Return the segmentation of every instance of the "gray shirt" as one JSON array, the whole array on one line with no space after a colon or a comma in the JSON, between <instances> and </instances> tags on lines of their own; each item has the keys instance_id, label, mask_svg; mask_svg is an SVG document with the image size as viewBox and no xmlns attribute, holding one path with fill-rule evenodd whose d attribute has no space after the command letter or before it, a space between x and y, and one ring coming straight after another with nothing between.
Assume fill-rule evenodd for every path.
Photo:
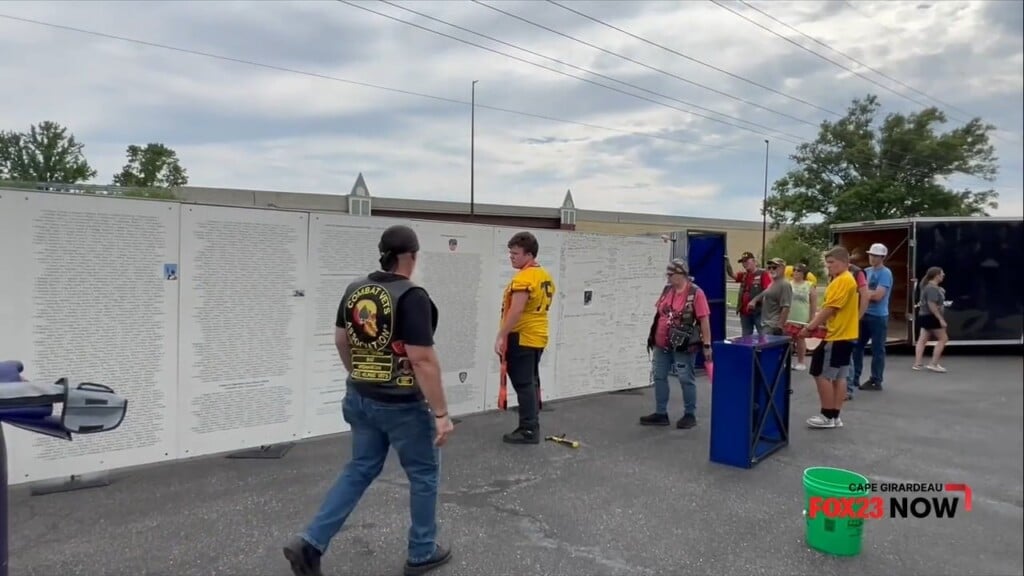
<instances>
[{"instance_id":1,"label":"gray shirt","mask_svg":"<svg viewBox=\"0 0 1024 576\"><path fill-rule=\"evenodd\" d=\"M920 299L919 308L919 314L922 316L931 316L932 312L928 304L930 302L935 303L941 313L944 309L945 293L941 288L933 284L930 284L922 288Z\"/></svg>"},{"instance_id":2,"label":"gray shirt","mask_svg":"<svg viewBox=\"0 0 1024 576\"><path fill-rule=\"evenodd\" d=\"M764 327L778 328L782 328L781 321L782 308L790 308L792 304L793 292L792 285L784 278L773 279L770 286L763 294L761 298L763 303L762 312L762 323Z\"/></svg>"}]
</instances>

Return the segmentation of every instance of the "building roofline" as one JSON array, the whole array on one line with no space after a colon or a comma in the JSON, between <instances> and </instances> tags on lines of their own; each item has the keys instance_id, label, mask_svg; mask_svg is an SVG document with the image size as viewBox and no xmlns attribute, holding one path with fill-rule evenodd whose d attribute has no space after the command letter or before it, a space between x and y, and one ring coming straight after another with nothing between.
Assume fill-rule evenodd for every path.
<instances>
[{"instance_id":1,"label":"building roofline","mask_svg":"<svg viewBox=\"0 0 1024 576\"><path fill-rule=\"evenodd\" d=\"M176 187L177 201L183 203L328 212L348 212L348 193L328 194L321 193L196 186ZM725 228L752 230L760 230L763 224L759 221L591 210L576 208L576 222L595 222L655 226L660 226L666 229ZM441 214L470 214L469 202L414 199L372 196L373 211L393 211ZM557 220L561 218L562 206L545 207L474 203L473 212L480 215L520 217ZM54 191L83 189L96 191L115 190L120 187L82 184L76 185L40 183L36 186L48 186ZM0 181L0 187L33 190L24 182L5 187ZM34 191L43 191L36 187Z\"/></svg>"}]
</instances>

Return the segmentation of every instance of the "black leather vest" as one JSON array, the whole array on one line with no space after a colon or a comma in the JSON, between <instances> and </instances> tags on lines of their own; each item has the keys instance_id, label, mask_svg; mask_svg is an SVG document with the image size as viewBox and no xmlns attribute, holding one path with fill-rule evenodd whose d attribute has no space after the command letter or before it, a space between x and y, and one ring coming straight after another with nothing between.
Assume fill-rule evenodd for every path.
<instances>
[{"instance_id":1,"label":"black leather vest","mask_svg":"<svg viewBox=\"0 0 1024 576\"><path fill-rule=\"evenodd\" d=\"M348 378L349 383L359 388L372 390L373 395L401 396L420 395L412 365L405 354L404 344L395 338L397 307L400 298L411 289L418 288L415 283L407 279L398 279L390 281L375 281L368 276L350 284L344 293L345 327L351 351L352 371Z\"/></svg>"}]
</instances>

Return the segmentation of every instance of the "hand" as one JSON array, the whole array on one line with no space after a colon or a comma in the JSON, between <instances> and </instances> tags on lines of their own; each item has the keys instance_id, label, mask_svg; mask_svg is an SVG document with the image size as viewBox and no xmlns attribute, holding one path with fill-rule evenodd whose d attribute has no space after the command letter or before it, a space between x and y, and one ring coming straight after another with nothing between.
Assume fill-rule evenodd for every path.
<instances>
[{"instance_id":1,"label":"hand","mask_svg":"<svg viewBox=\"0 0 1024 576\"><path fill-rule=\"evenodd\" d=\"M500 336L495 340L494 346L494 350L496 354L500 357L504 357L506 351L507 343L507 338Z\"/></svg>"},{"instance_id":2,"label":"hand","mask_svg":"<svg viewBox=\"0 0 1024 576\"><path fill-rule=\"evenodd\" d=\"M806 325L798 331L797 336L799 338L807 338L809 335L809 331Z\"/></svg>"},{"instance_id":3,"label":"hand","mask_svg":"<svg viewBox=\"0 0 1024 576\"><path fill-rule=\"evenodd\" d=\"M752 301L748 303L747 307L748 311L750 311L754 310L756 306L756 302L754 301Z\"/></svg>"},{"instance_id":4,"label":"hand","mask_svg":"<svg viewBox=\"0 0 1024 576\"><path fill-rule=\"evenodd\" d=\"M440 447L444 445L447 441L449 436L454 430L454 426L449 416L447 415L441 418L436 418L436 435L434 443L435 446Z\"/></svg>"},{"instance_id":5,"label":"hand","mask_svg":"<svg viewBox=\"0 0 1024 576\"><path fill-rule=\"evenodd\" d=\"M646 344L646 348L649 354L655 347L655 343L654 339L649 337Z\"/></svg>"},{"instance_id":6,"label":"hand","mask_svg":"<svg viewBox=\"0 0 1024 576\"><path fill-rule=\"evenodd\" d=\"M704 348L703 349L703 353L705 362L713 362L713 355L712 348L708 347Z\"/></svg>"}]
</instances>

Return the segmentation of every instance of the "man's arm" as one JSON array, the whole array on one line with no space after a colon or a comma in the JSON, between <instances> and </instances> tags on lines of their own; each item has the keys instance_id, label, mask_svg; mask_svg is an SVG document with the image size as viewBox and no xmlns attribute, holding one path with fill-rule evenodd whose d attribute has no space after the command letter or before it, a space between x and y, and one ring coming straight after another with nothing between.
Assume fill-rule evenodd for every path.
<instances>
[{"instance_id":1,"label":"man's arm","mask_svg":"<svg viewBox=\"0 0 1024 576\"><path fill-rule=\"evenodd\" d=\"M525 289L513 291L510 300L509 308L501 324L497 337L501 339L506 338L518 322L524 310L529 297L529 292Z\"/></svg>"},{"instance_id":2,"label":"man's arm","mask_svg":"<svg viewBox=\"0 0 1024 576\"><path fill-rule=\"evenodd\" d=\"M734 272L730 261L728 255L726 255L725 260L725 265L726 273L729 279L733 280L737 282L742 282L742 275L744 272L742 271L738 273Z\"/></svg>"},{"instance_id":3,"label":"man's arm","mask_svg":"<svg viewBox=\"0 0 1024 576\"><path fill-rule=\"evenodd\" d=\"M868 288L865 271L861 270L856 275L857 291L859 296L858 311L858 318L862 319L866 311L870 301L870 292Z\"/></svg>"},{"instance_id":4,"label":"man's arm","mask_svg":"<svg viewBox=\"0 0 1024 576\"><path fill-rule=\"evenodd\" d=\"M891 272L887 273L881 271L878 284L876 288L870 292L870 297L871 301L880 301L884 298L888 291L892 287L893 279Z\"/></svg>"},{"instance_id":5,"label":"man's arm","mask_svg":"<svg viewBox=\"0 0 1024 576\"><path fill-rule=\"evenodd\" d=\"M787 322L792 303L792 295L793 297L792 287L787 281L780 284L781 288L780 301L780 326L784 326Z\"/></svg>"},{"instance_id":6,"label":"man's arm","mask_svg":"<svg viewBox=\"0 0 1024 576\"><path fill-rule=\"evenodd\" d=\"M438 415L447 414L448 410L441 378L441 368L434 346L433 333L435 308L424 289L414 289L403 296L399 303L399 334L405 346L406 355L410 361L418 384L432 410Z\"/></svg>"},{"instance_id":7,"label":"man's arm","mask_svg":"<svg viewBox=\"0 0 1024 576\"><path fill-rule=\"evenodd\" d=\"M341 360L347 371L350 373L352 372L351 350L348 339L347 333L345 328L335 326L334 341Z\"/></svg>"},{"instance_id":8,"label":"man's arm","mask_svg":"<svg viewBox=\"0 0 1024 576\"><path fill-rule=\"evenodd\" d=\"M340 358L348 373L352 373L351 350L347 336L346 313L344 298L339 304L336 314L334 337L334 342Z\"/></svg>"}]
</instances>

